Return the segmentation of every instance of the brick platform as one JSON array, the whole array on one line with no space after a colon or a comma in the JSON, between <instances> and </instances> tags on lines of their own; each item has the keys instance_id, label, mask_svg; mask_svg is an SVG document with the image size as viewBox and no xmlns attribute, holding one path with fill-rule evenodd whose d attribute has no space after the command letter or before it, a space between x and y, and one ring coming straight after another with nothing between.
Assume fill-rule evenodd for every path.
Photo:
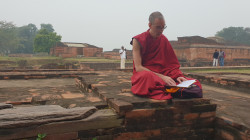
<instances>
[{"instance_id":1,"label":"brick platform","mask_svg":"<svg viewBox=\"0 0 250 140\"><path fill-rule=\"evenodd\" d=\"M40 132L42 134L47 133L46 139L72 139L91 140L96 137L98 140L143 139L152 139L156 140L175 139L197 140L226 139L249 139L249 128L239 124L227 118L222 118L216 117L216 104L211 103L210 99L177 99L162 101L139 97L132 94L130 88L130 81L131 73L120 71L95 71L97 72L81 75L76 73L75 84L81 92L73 92L72 96L65 87L64 92L55 92L57 89L47 87L44 91L54 93L60 93L55 97L61 97L48 100L48 98L33 97L32 99L36 101L45 103L42 109L38 109L30 103L29 107L17 105L12 106L8 104L0 104L0 114L3 113L0 128L0 139L35 139ZM88 107L86 105L79 107L80 104L75 104L75 106L66 106L73 109L63 109L59 106L54 108L61 108L54 112L50 105L61 99L74 99L78 102L81 101L85 102L90 100L95 101L99 98L105 105L101 106L95 102L88 102ZM38 116L31 118L30 114L23 113L20 116L17 109L22 108L23 112L33 112ZM18 115L12 117L17 121L11 119L7 122L8 114L7 112ZM82 111L75 113L75 116L67 116L74 114L66 112L74 112L77 108ZM0 96L2 92L3 87L0 87ZM28 91L32 93L36 91L30 89ZM56 85L62 84L58 80ZM58 86L59 90L64 87ZM43 109L52 111L45 111Z\"/></svg>"}]
</instances>

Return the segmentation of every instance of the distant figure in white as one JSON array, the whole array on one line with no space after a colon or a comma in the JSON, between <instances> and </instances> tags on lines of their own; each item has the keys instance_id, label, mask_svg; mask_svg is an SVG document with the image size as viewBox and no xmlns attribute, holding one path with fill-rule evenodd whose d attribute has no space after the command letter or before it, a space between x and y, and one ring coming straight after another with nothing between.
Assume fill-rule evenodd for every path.
<instances>
[{"instance_id":1,"label":"distant figure in white","mask_svg":"<svg viewBox=\"0 0 250 140\"><path fill-rule=\"evenodd\" d=\"M122 45L121 50L119 50L120 55L121 59L120 67L121 69L125 69L125 65L126 55L126 48L125 50L123 46Z\"/></svg>"}]
</instances>

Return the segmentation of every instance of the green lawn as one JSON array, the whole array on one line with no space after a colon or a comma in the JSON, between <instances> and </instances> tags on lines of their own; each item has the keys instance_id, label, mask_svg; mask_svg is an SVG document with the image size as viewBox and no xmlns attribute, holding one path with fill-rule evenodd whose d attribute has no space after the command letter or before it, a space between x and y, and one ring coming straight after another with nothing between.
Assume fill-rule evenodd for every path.
<instances>
[{"instance_id":1,"label":"green lawn","mask_svg":"<svg viewBox=\"0 0 250 140\"><path fill-rule=\"evenodd\" d=\"M87 57L77 58L64 58L51 56L39 57L12 57L0 56L0 65L8 66L11 67L15 67L19 65L21 63L25 61L26 61L26 66L40 66L46 64L52 63L56 63L60 65L60 64L71 63L78 63L78 64L82 62L91 62L96 63L94 62L101 63L118 63L121 61L119 60L111 59L107 59L100 57L91 57L85 58ZM132 60L128 60L125 62L129 63L132 63Z\"/></svg>"}]
</instances>

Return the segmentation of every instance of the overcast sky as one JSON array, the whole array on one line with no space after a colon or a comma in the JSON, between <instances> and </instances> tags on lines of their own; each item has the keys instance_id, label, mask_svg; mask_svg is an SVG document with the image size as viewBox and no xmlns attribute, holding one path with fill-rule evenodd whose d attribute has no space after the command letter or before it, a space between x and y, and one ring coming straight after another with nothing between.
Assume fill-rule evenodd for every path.
<instances>
[{"instance_id":1,"label":"overcast sky","mask_svg":"<svg viewBox=\"0 0 250 140\"><path fill-rule=\"evenodd\" d=\"M155 11L161 11L165 18L167 27L163 34L170 40L177 40L177 37L190 36L198 35L204 37L214 36L216 32L223 29L231 26L238 27L250 27L250 0L167 0L0 0L0 20L12 22L18 27L32 23L36 25L40 30L40 23L48 23L52 24L56 32L62 36L62 42L68 42L87 43L101 47L106 51L110 51L115 48L119 48L123 45L128 49L132 49L132 47L129 43L132 37L145 31L148 29L148 16Z\"/></svg>"}]
</instances>

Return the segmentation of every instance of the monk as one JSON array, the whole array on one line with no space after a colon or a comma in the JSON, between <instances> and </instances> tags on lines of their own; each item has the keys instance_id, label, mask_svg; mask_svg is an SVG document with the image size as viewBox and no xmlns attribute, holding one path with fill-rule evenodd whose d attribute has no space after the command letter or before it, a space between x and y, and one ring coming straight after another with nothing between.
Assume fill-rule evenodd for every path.
<instances>
[{"instance_id":1,"label":"monk","mask_svg":"<svg viewBox=\"0 0 250 140\"><path fill-rule=\"evenodd\" d=\"M180 70L180 65L178 60L171 45L166 37L162 34L164 29L166 28L165 21L163 15L159 12L153 12L149 17L149 24L148 22L149 29L145 32L133 37L131 43L133 46L133 75L131 78L132 86L131 91L136 95L142 96L154 99L160 100L164 100L174 98L202 98L202 88L200 82L196 80L196 81L190 88L180 89L174 93L167 93L166 88L175 86L179 83L191 79L184 76Z\"/></svg>"}]
</instances>

